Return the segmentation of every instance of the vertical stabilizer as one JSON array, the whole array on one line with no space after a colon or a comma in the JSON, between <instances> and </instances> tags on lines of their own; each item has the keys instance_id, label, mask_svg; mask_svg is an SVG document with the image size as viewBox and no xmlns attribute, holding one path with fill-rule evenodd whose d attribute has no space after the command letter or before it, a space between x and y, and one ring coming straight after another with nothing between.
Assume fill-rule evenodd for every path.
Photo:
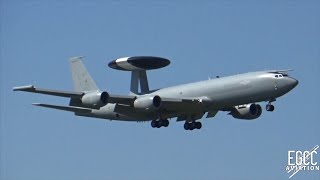
<instances>
[{"instance_id":1,"label":"vertical stabilizer","mask_svg":"<svg viewBox=\"0 0 320 180\"><path fill-rule=\"evenodd\" d=\"M84 92L89 91L99 90L99 89L94 81L88 72L81 60L84 57L72 57L74 58L70 58L70 63L73 81L75 90L78 91Z\"/></svg>"}]
</instances>

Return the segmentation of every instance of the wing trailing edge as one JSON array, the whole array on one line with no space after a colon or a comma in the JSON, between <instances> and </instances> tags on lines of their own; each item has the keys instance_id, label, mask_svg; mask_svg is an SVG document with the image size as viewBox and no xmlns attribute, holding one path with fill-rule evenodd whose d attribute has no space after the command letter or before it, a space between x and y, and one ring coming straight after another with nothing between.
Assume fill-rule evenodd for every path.
<instances>
[{"instance_id":1,"label":"wing trailing edge","mask_svg":"<svg viewBox=\"0 0 320 180\"><path fill-rule=\"evenodd\" d=\"M88 108L79 107L73 106L63 106L57 105L47 104L37 103L33 103L32 105L44 107L49 108L60 110L68 111L78 113L91 113L92 111L92 109Z\"/></svg>"}]
</instances>

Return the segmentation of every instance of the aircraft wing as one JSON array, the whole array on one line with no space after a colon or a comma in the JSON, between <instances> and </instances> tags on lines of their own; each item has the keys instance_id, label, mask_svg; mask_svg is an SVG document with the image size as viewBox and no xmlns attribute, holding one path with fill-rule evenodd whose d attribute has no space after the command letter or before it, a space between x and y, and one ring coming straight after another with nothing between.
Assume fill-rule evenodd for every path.
<instances>
[{"instance_id":1,"label":"aircraft wing","mask_svg":"<svg viewBox=\"0 0 320 180\"><path fill-rule=\"evenodd\" d=\"M92 112L92 109L88 108L79 107L73 106L61 106L57 105L45 104L37 103L33 103L33 105L38 106L49 108L51 108L61 110L69 111L77 113L88 113Z\"/></svg>"},{"instance_id":2,"label":"aircraft wing","mask_svg":"<svg viewBox=\"0 0 320 180\"><path fill-rule=\"evenodd\" d=\"M171 106L171 105L175 106L179 104L192 104L196 105L207 102L207 99L205 98L161 98L161 102L162 102L164 106ZM110 94L108 99L108 103L114 103L126 105L133 105L134 102L138 97L130 95L112 95Z\"/></svg>"},{"instance_id":3,"label":"aircraft wing","mask_svg":"<svg viewBox=\"0 0 320 180\"><path fill-rule=\"evenodd\" d=\"M210 101L205 97L193 98L164 98L166 97L160 99L166 112L173 113L183 112L188 111L196 111L201 109L205 106L208 106ZM70 91L58 90L39 88L32 85L27 86L13 87L13 91L22 91L36 93L56 96L73 98L76 99L81 99L85 93L85 92ZM108 103L113 103L131 106L133 106L135 100L140 97L129 95L114 95L110 94L108 98ZM80 111L82 112L86 111L87 112L91 112L91 109L81 108L81 105L73 106L60 106L44 104L34 104L34 105L51 108L69 111L76 112Z\"/></svg>"},{"instance_id":4,"label":"aircraft wing","mask_svg":"<svg viewBox=\"0 0 320 180\"><path fill-rule=\"evenodd\" d=\"M161 99L164 106L167 107L174 106L172 107L181 106L191 106L195 107L202 106L209 106L211 101L206 97L199 97L195 98L163 98Z\"/></svg>"},{"instance_id":5,"label":"aircraft wing","mask_svg":"<svg viewBox=\"0 0 320 180\"><path fill-rule=\"evenodd\" d=\"M28 85L30 86L25 86L15 87L14 86L13 91L22 91L36 93L51 95L56 96L64 97L77 98L81 98L84 94L83 92L65 91L60 90L56 90L48 89L38 88L32 85Z\"/></svg>"},{"instance_id":6,"label":"aircraft wing","mask_svg":"<svg viewBox=\"0 0 320 180\"><path fill-rule=\"evenodd\" d=\"M136 96L126 95L112 95L110 94L108 99L108 103L114 103L126 105L133 105L134 101L136 98Z\"/></svg>"},{"instance_id":7,"label":"aircraft wing","mask_svg":"<svg viewBox=\"0 0 320 180\"><path fill-rule=\"evenodd\" d=\"M179 114L182 112L203 112L203 108L211 105L210 101L205 97L200 97L198 98L161 98L162 107L162 111L166 113L172 114ZM108 99L108 103L114 103L122 105L133 106L135 100L140 98L135 96L129 95L110 95Z\"/></svg>"}]
</instances>

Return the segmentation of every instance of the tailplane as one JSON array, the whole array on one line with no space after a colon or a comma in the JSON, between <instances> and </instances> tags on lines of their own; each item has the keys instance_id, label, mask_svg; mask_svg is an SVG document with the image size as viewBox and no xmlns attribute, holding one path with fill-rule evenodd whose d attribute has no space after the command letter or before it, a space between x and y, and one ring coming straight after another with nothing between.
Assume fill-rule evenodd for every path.
<instances>
[{"instance_id":1,"label":"tailplane","mask_svg":"<svg viewBox=\"0 0 320 180\"><path fill-rule=\"evenodd\" d=\"M70 58L70 63L73 81L74 85L74 89L77 91L82 92L94 91L99 90L99 89L94 81L88 72L81 60L84 57L72 57L74 58Z\"/></svg>"}]
</instances>

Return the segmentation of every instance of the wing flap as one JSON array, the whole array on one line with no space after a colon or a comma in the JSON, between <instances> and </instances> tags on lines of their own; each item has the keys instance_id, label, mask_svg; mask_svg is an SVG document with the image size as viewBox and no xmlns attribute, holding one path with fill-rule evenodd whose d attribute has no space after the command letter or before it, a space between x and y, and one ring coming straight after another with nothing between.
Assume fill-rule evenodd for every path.
<instances>
[{"instance_id":1,"label":"wing flap","mask_svg":"<svg viewBox=\"0 0 320 180\"><path fill-rule=\"evenodd\" d=\"M197 98L181 98L183 99L177 98L162 98L163 108L168 112L175 112L178 114L180 114L182 112L201 112L207 107L210 105L211 105L211 101L208 98L204 97L201 97Z\"/></svg>"},{"instance_id":2,"label":"wing flap","mask_svg":"<svg viewBox=\"0 0 320 180\"><path fill-rule=\"evenodd\" d=\"M132 96L120 95L109 95L108 102L109 103L113 103L127 105L133 105L134 101L136 98L136 96Z\"/></svg>"},{"instance_id":3,"label":"wing flap","mask_svg":"<svg viewBox=\"0 0 320 180\"><path fill-rule=\"evenodd\" d=\"M78 113L91 113L92 111L92 109L88 108L79 107L73 106L63 106L48 104L37 103L33 103L32 105L44 107L49 108L60 110L68 111Z\"/></svg>"},{"instance_id":4,"label":"wing flap","mask_svg":"<svg viewBox=\"0 0 320 180\"><path fill-rule=\"evenodd\" d=\"M182 116L178 116L176 120L177 122L180 121L186 121L187 120L187 116L185 115L180 115Z\"/></svg>"},{"instance_id":5,"label":"wing flap","mask_svg":"<svg viewBox=\"0 0 320 180\"><path fill-rule=\"evenodd\" d=\"M206 117L207 118L211 118L215 116L218 112L219 111L209 111Z\"/></svg>"},{"instance_id":6,"label":"wing flap","mask_svg":"<svg viewBox=\"0 0 320 180\"><path fill-rule=\"evenodd\" d=\"M64 97L76 98L80 98L85 94L82 92L66 91L60 90L46 89L42 88L38 88L32 85L28 85L30 86L25 86L15 87L14 86L13 91L22 91L36 93L44 94L49 95Z\"/></svg>"},{"instance_id":7,"label":"wing flap","mask_svg":"<svg viewBox=\"0 0 320 180\"><path fill-rule=\"evenodd\" d=\"M176 121L178 122L179 121L188 121L186 122L190 121L189 122L193 120L197 120L202 118L204 114L204 112L200 112L196 113L188 114L180 115L178 116Z\"/></svg>"}]
</instances>

